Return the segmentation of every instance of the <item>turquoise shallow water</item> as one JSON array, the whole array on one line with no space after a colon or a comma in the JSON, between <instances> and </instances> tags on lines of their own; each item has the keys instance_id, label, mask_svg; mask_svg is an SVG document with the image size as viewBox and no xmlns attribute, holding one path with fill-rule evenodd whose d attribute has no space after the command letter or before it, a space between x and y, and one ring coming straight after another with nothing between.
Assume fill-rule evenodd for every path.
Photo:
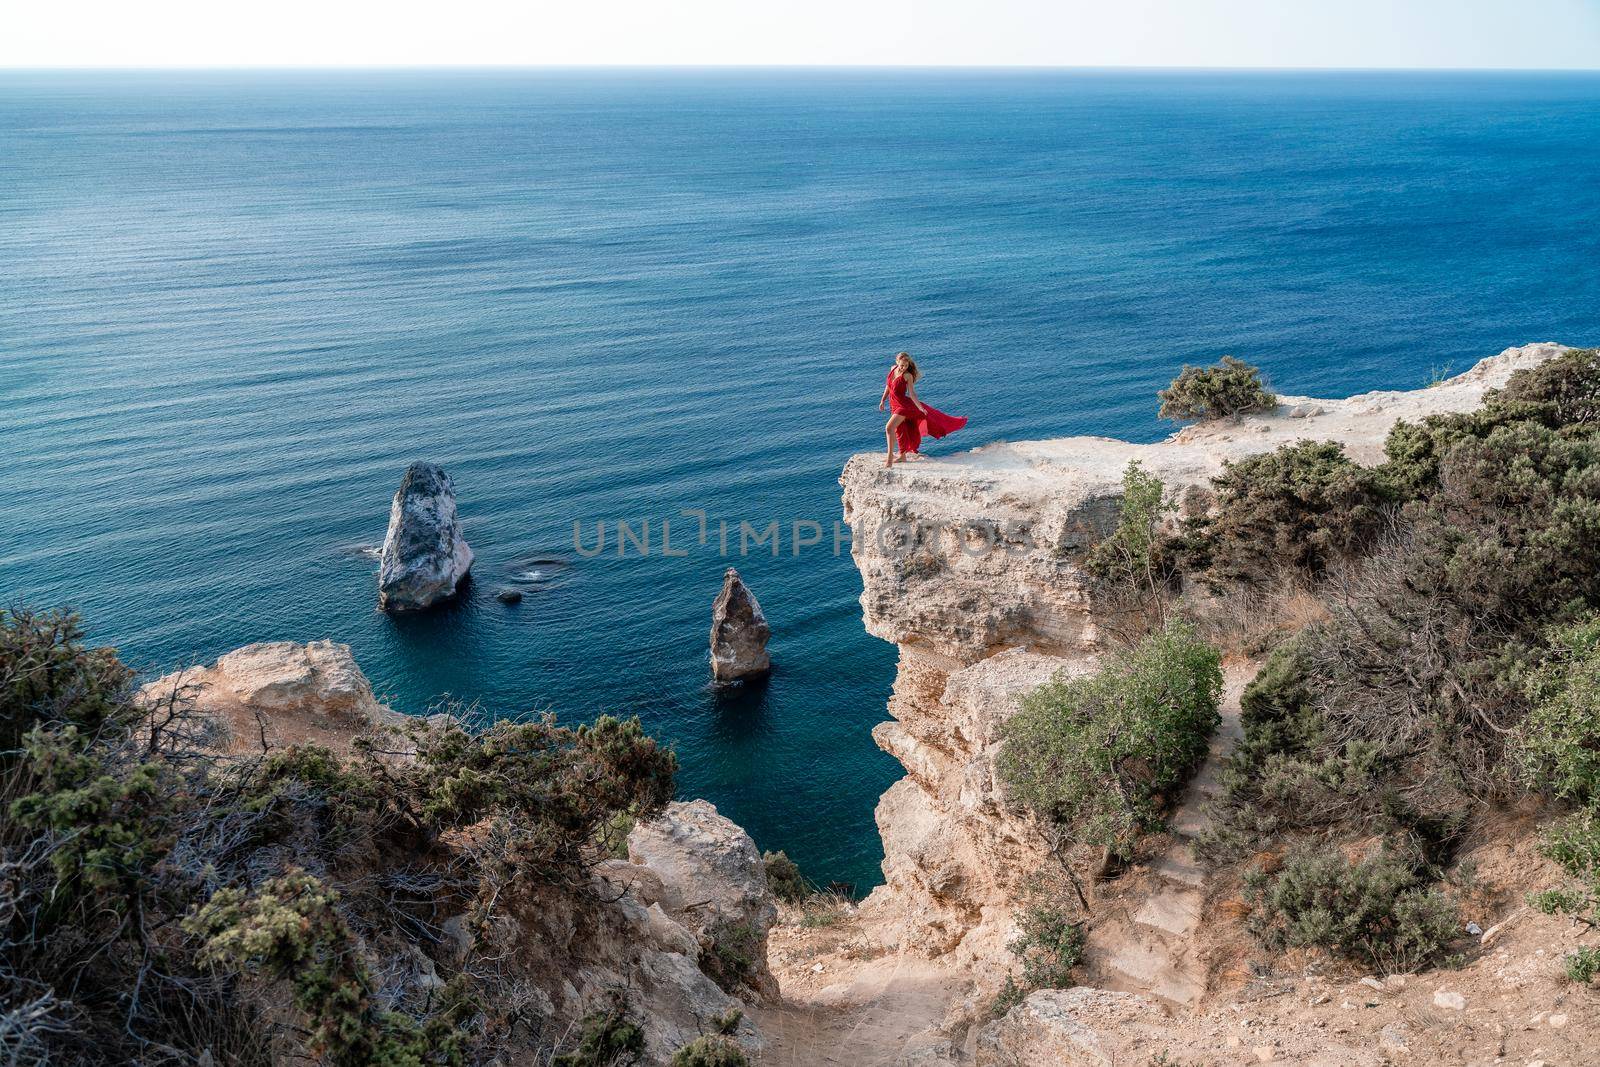
<instances>
[{"instance_id":1,"label":"turquoise shallow water","mask_svg":"<svg viewBox=\"0 0 1600 1067\"><path fill-rule=\"evenodd\" d=\"M159 670L265 638L349 641L375 684L408 711L453 693L499 712L636 713L679 748L684 793L709 797L768 848L786 847L814 877L874 884L880 851L870 811L898 769L870 743L893 677L893 650L861 631L854 568L832 550L839 470L850 453L880 444L876 399L889 353L908 347L924 361L926 398L973 421L936 452L996 439L1086 433L1155 438L1153 393L1181 365L1231 352L1262 364L1283 391L1322 394L1414 385L1514 343L1600 339L1600 77L1577 75L576 71L563 73L0 73L0 591L10 602L71 603L135 664ZM441 461L456 479L479 578L465 603L427 618L391 619L373 612L375 544L402 468L415 457ZM777 670L767 687L721 699L706 686L707 613L727 561L674 523L675 558L659 555L659 520L685 509L786 530L782 553L735 558L772 619ZM652 519L653 555L616 558L615 521ZM614 524L604 556L574 552L573 522ZM821 544L790 555L792 521L823 526ZM529 594L516 609L492 599L508 583Z\"/></svg>"}]
</instances>

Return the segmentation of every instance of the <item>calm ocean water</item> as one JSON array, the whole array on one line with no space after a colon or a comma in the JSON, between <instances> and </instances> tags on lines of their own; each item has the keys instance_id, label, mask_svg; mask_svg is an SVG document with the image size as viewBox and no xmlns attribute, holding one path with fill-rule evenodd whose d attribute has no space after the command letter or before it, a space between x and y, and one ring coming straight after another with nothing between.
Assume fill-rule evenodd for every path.
<instances>
[{"instance_id":1,"label":"calm ocean water","mask_svg":"<svg viewBox=\"0 0 1600 1067\"><path fill-rule=\"evenodd\" d=\"M828 535L801 555L735 557L773 622L776 672L766 689L720 701L706 685L707 616L726 561L673 525L687 557L618 558L574 553L572 523L659 520L696 507L735 524L836 520L839 471L850 452L882 446L876 399L890 353L907 347L924 362L926 399L973 421L933 453L1004 438L1090 433L1156 438L1153 393L1182 364L1233 353L1260 363L1283 391L1320 394L1409 386L1517 342L1600 340L1600 78L1580 75L587 71L555 73L0 73L0 591L9 602L74 605L136 665L159 670L268 638L345 640L396 707L417 712L449 693L501 712L636 713L679 748L684 794L708 796L768 848L787 848L814 877L875 884L880 853L871 808L897 772L868 736L884 714L895 654L860 628L856 572ZM374 612L374 545L403 466L417 457L441 461L455 478L479 576L467 602L427 618L391 619ZM492 599L507 584L528 591L516 609Z\"/></svg>"}]
</instances>

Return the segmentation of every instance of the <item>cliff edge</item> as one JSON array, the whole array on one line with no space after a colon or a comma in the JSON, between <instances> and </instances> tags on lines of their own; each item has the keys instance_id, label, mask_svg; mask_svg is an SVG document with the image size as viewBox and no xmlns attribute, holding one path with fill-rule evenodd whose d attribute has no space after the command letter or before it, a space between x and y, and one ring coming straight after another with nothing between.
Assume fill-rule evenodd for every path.
<instances>
[{"instance_id":1,"label":"cliff edge","mask_svg":"<svg viewBox=\"0 0 1600 1067\"><path fill-rule=\"evenodd\" d=\"M1095 436L997 444L886 470L878 452L854 456L841 475L844 514L863 585L861 601L867 631L898 646L900 654L888 720L874 729L874 740L903 764L907 774L883 796L875 813L885 848L884 883L852 914L852 941L824 956L791 930L774 937L787 957L777 966L787 994L837 1002L853 988L838 975L855 957L876 960L858 973L899 964L937 975L951 991L941 1026L908 1039L910 1047L940 1050L929 1062L1000 1062L996 1049L1018 1062L1079 1062L1063 1050L1071 1041L1026 1023L1054 1011L1063 994L1040 992L1000 1023L984 1028L995 988L1015 963L1006 950L1030 879L1051 858L1040 834L1005 801L995 770L1002 723L1015 712L1019 696L1055 675L1092 671L1107 642L1107 613L1082 566L1085 556L1118 522L1124 471L1134 459L1176 493L1181 514L1204 514L1223 465L1302 440L1338 442L1360 464L1380 462L1386 436L1397 421L1475 409L1514 374L1569 351L1561 344L1541 343L1506 349L1454 377L1417 390L1370 392L1342 399L1283 397L1272 412L1191 426L1160 442L1139 445ZM1139 1003L1121 1014L1142 1028L1156 1015L1200 1020L1126 1046L1150 1055L1170 1046L1188 1062L1191 1053L1308 1063L1387 1063L1375 1039L1340 1041L1289 1001L1251 1037L1205 1013L1215 960L1201 959L1197 945L1205 891L1182 838L1182 824L1198 812L1231 740L1229 723L1252 665L1234 663L1213 756L1177 812L1173 850L1134 873L1109 907L1120 944L1090 944L1090 982L1133 994ZM1131 1038L1105 1012L1099 1036L1119 1046ZM1311 1005L1329 1003L1329 993L1314 993Z\"/></svg>"}]
</instances>

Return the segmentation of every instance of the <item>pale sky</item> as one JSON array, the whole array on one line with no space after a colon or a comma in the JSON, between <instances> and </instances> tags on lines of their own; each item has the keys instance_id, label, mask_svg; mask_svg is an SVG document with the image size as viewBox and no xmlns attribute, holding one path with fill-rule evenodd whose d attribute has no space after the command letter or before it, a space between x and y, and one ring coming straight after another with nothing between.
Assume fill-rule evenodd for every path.
<instances>
[{"instance_id":1,"label":"pale sky","mask_svg":"<svg viewBox=\"0 0 1600 1067\"><path fill-rule=\"evenodd\" d=\"M1600 68L1600 0L609 0L170 0L5 0L0 5L0 67L89 66L896 65L1511 68Z\"/></svg>"}]
</instances>

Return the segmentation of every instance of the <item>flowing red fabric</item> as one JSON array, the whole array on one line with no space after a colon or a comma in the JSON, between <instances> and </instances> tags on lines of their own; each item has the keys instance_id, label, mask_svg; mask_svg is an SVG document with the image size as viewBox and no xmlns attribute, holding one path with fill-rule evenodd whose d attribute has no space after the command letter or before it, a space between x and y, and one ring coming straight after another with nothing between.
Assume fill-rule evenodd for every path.
<instances>
[{"instance_id":1,"label":"flowing red fabric","mask_svg":"<svg viewBox=\"0 0 1600 1067\"><path fill-rule=\"evenodd\" d=\"M968 420L964 417L950 415L925 404L926 412L922 411L906 396L907 384L902 376L891 370L888 377L891 411L905 417L896 432L898 446L902 454L918 452L924 435L938 440L965 426Z\"/></svg>"},{"instance_id":2,"label":"flowing red fabric","mask_svg":"<svg viewBox=\"0 0 1600 1067\"><path fill-rule=\"evenodd\" d=\"M968 420L964 417L948 415L928 405L925 414L919 413L918 417L908 417L897 429L898 444L902 453L918 453L923 436L939 439L965 426Z\"/></svg>"}]
</instances>

